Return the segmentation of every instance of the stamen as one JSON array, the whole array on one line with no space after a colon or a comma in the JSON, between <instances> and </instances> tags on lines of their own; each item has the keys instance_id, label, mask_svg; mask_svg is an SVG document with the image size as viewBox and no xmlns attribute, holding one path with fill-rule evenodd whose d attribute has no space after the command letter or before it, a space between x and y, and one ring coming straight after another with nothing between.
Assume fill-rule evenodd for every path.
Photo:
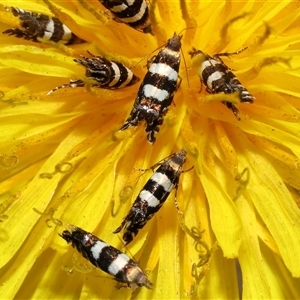
<instances>
[{"instance_id":1,"label":"stamen","mask_svg":"<svg viewBox=\"0 0 300 300\"><path fill-rule=\"evenodd\" d=\"M235 177L235 179L239 184L238 188L237 188L235 196L233 197L233 201L236 201L240 196L246 188L249 182L250 178L250 173L249 168L245 168L242 172Z\"/></svg>"},{"instance_id":2,"label":"stamen","mask_svg":"<svg viewBox=\"0 0 300 300\"><path fill-rule=\"evenodd\" d=\"M220 49L224 49L226 45L230 42L230 38L228 36L228 31L230 26L241 19L242 19L251 14L250 12L245 12L231 19L223 25L223 26L220 32L220 39L221 41L219 47Z\"/></svg>"},{"instance_id":3,"label":"stamen","mask_svg":"<svg viewBox=\"0 0 300 300\"><path fill-rule=\"evenodd\" d=\"M271 27L267 24L269 23L264 22L265 27L265 31L263 35L258 39L256 44L257 46L261 46L268 38L271 34Z\"/></svg>"},{"instance_id":4,"label":"stamen","mask_svg":"<svg viewBox=\"0 0 300 300\"><path fill-rule=\"evenodd\" d=\"M132 195L133 191L133 187L131 186L126 186L121 190L119 194L119 198L120 200L119 205L115 211L114 212L115 206L115 202L116 201L112 200L111 215L114 217L118 214L123 204L124 205Z\"/></svg>"},{"instance_id":5,"label":"stamen","mask_svg":"<svg viewBox=\"0 0 300 300\"><path fill-rule=\"evenodd\" d=\"M14 99L9 99L5 100L1 98L4 98L5 95L4 92L0 91L0 102L3 102L1 103L12 105L10 106L14 107L18 105L26 105L29 103L27 102L23 102L25 101L20 102L13 98Z\"/></svg>"},{"instance_id":6,"label":"stamen","mask_svg":"<svg viewBox=\"0 0 300 300\"><path fill-rule=\"evenodd\" d=\"M50 222L57 226L63 226L63 222L58 219L53 217L53 215L55 212L55 210L51 208L50 207L49 212L42 212L35 208L33 208L34 211L40 215L46 217L48 216L50 218L45 220L45 221L48 228L52 228L52 225L50 225Z\"/></svg>"},{"instance_id":7,"label":"stamen","mask_svg":"<svg viewBox=\"0 0 300 300\"><path fill-rule=\"evenodd\" d=\"M51 179L54 177L52 176L58 173L65 174L69 173L74 170L74 165L68 162L59 162L55 167L55 171L51 173L41 173L39 176L40 178Z\"/></svg>"},{"instance_id":8,"label":"stamen","mask_svg":"<svg viewBox=\"0 0 300 300\"><path fill-rule=\"evenodd\" d=\"M97 20L98 20L104 25L106 25L107 24L109 20L108 19L108 14L105 12L101 10L96 10L88 1L82 0L78 0L81 5L93 15L95 16Z\"/></svg>"}]
</instances>

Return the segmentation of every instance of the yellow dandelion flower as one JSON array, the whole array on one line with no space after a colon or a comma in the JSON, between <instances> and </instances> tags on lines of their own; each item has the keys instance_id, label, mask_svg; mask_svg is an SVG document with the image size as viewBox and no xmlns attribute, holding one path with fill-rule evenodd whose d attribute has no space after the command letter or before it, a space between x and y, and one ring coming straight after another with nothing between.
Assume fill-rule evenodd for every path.
<instances>
[{"instance_id":1,"label":"yellow dandelion flower","mask_svg":"<svg viewBox=\"0 0 300 300\"><path fill-rule=\"evenodd\" d=\"M239 299L300 299L300 265L299 160L300 156L299 103L299 34L300 8L297 1L233 1L150 1L150 18L153 34L145 34L115 20L99 2L79 1L0 1L1 32L20 26L20 21L12 14L10 6L57 17L79 38L87 42L69 46L43 40L36 42L2 34L0 42L1 139L0 224L0 294L3 299L132 299ZM85 78L85 68L73 61L88 52L125 64L141 79L146 75L143 58L154 56L174 33L183 32L180 74L183 80L165 117L154 145L148 144L143 125L122 132L118 131L130 113L140 83L122 89L111 90L93 87L94 82ZM151 170L142 175L137 169L146 169L184 147L188 153L184 169L195 168L181 175L177 195L178 211L171 197L125 249L119 235L111 234L121 223L138 193L151 175ZM152 289L117 289L112 277L93 267L59 236L64 229L60 222L72 224L90 232L134 258L154 284ZM239 103L237 95L209 94L198 78L200 64L195 56L192 60L188 54L194 46L212 57L216 53L235 52L248 47L244 52L222 59L255 98L254 103ZM67 83L70 79L84 81L85 87L61 89L47 96L54 87ZM237 118L221 101L232 103L238 108L241 120Z\"/></svg>"}]
</instances>

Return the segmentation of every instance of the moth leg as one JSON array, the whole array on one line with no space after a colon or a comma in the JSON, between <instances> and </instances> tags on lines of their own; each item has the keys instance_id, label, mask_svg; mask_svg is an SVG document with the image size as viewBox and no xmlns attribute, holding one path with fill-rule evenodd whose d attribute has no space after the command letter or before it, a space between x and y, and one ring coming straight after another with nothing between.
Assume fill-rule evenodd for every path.
<instances>
[{"instance_id":1,"label":"moth leg","mask_svg":"<svg viewBox=\"0 0 300 300\"><path fill-rule=\"evenodd\" d=\"M181 170L180 173L185 173L191 171L194 167L193 165L192 167L186 170Z\"/></svg>"},{"instance_id":2,"label":"moth leg","mask_svg":"<svg viewBox=\"0 0 300 300\"><path fill-rule=\"evenodd\" d=\"M181 85L182 81L182 77L179 75L178 74L178 79L177 80L175 92L178 90Z\"/></svg>"},{"instance_id":3,"label":"moth leg","mask_svg":"<svg viewBox=\"0 0 300 300\"><path fill-rule=\"evenodd\" d=\"M150 67L153 62L157 56L156 55L151 58L147 60L147 66L146 64L148 71Z\"/></svg>"},{"instance_id":4,"label":"moth leg","mask_svg":"<svg viewBox=\"0 0 300 300\"><path fill-rule=\"evenodd\" d=\"M177 200L177 196L178 186L179 180L176 181L178 182L176 182L174 187L175 191L175 200L174 198L175 205L176 209L177 207L178 212L182 217L184 213L183 212L179 207ZM192 167L186 170L182 170L181 169L180 174L182 173L185 173L191 171L194 167L193 165Z\"/></svg>"},{"instance_id":5,"label":"moth leg","mask_svg":"<svg viewBox=\"0 0 300 300\"><path fill-rule=\"evenodd\" d=\"M201 93L203 86L203 81L200 77L200 88L199 93ZM207 88L206 87L206 89L207 89Z\"/></svg>"},{"instance_id":6,"label":"moth leg","mask_svg":"<svg viewBox=\"0 0 300 300\"><path fill-rule=\"evenodd\" d=\"M212 94L214 93L210 88L206 87L206 89L205 89L207 93Z\"/></svg>"},{"instance_id":7,"label":"moth leg","mask_svg":"<svg viewBox=\"0 0 300 300\"><path fill-rule=\"evenodd\" d=\"M239 110L233 103L226 101L222 101L223 104L227 106L227 108L231 110L239 122L241 119L239 114Z\"/></svg>"}]
</instances>

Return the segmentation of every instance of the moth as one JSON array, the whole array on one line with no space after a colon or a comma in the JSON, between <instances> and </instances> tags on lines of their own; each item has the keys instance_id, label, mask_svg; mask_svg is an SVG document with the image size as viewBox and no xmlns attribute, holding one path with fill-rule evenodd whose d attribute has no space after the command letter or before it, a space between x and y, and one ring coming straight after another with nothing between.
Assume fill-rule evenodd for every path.
<instances>
[{"instance_id":1,"label":"moth","mask_svg":"<svg viewBox=\"0 0 300 300\"><path fill-rule=\"evenodd\" d=\"M20 21L20 28L12 28L8 29L3 32L4 34L13 35L17 37L36 42L39 42L38 38L43 38L43 39L67 45L77 44L86 42L77 36L65 25L56 17L52 17L42 14L24 10L20 8L12 7L11 6L11 10L14 16L18 17Z\"/></svg>"},{"instance_id":2,"label":"moth","mask_svg":"<svg viewBox=\"0 0 300 300\"><path fill-rule=\"evenodd\" d=\"M69 230L64 230L60 235L67 243L72 245L82 256L88 260L95 266L99 268L103 271L113 276L116 281L134 285L140 287L144 286L150 289L152 285L145 274L140 268L138 264L131 259L124 253L100 239L94 235L78 227L68 224Z\"/></svg>"},{"instance_id":3,"label":"moth","mask_svg":"<svg viewBox=\"0 0 300 300\"><path fill-rule=\"evenodd\" d=\"M197 57L201 62L198 72L200 79L206 87L207 92L214 94L220 93L229 94L233 93L238 92L239 98L241 102L249 103L253 103L255 97L249 93L249 91L244 87L231 70L222 60L220 57L223 56L228 56L239 53L245 50L246 48L240 51L232 53L222 53L216 54L212 57L205 53L200 50L193 48L189 53L192 58ZM227 106L234 114L237 119L240 120L239 111L237 107L231 102L227 101L223 101L223 104Z\"/></svg>"},{"instance_id":4,"label":"moth","mask_svg":"<svg viewBox=\"0 0 300 300\"><path fill-rule=\"evenodd\" d=\"M157 164L158 168L144 186L121 224L113 233L118 233L122 230L124 231L123 238L125 244L129 244L138 233L161 207L166 200L173 189L177 189L181 173L186 172L181 169L186 160L187 153L185 149L181 149L181 150L171 155Z\"/></svg>"},{"instance_id":5,"label":"moth","mask_svg":"<svg viewBox=\"0 0 300 300\"><path fill-rule=\"evenodd\" d=\"M149 33L153 35L152 30L151 24L149 16L149 9L148 5L147 0L99 0L101 4L111 12L115 19L126 24L131 27L141 32L145 33Z\"/></svg>"},{"instance_id":6,"label":"moth","mask_svg":"<svg viewBox=\"0 0 300 300\"><path fill-rule=\"evenodd\" d=\"M85 76L90 79L95 80L93 86L106 89L115 89L122 88L130 86L134 84L140 80L131 70L121 63L119 62L107 60L106 58L100 56L96 56L88 52L91 57L80 56L83 59L74 59L74 61L82 65L86 68ZM70 84L65 84L56 87L47 93L48 95L57 90L63 88L67 88L84 87L85 83L81 80L70 80Z\"/></svg>"},{"instance_id":7,"label":"moth","mask_svg":"<svg viewBox=\"0 0 300 300\"><path fill-rule=\"evenodd\" d=\"M174 33L173 37L168 40L165 47L155 56L140 86L130 115L120 129L123 130L133 126L137 126L141 121L145 121L146 127L147 138L150 143L154 143L156 139L155 136L163 122L163 118L167 112L168 108L171 104L175 93L180 86L180 82L178 73L181 59L180 52L182 35L178 35Z\"/></svg>"}]
</instances>

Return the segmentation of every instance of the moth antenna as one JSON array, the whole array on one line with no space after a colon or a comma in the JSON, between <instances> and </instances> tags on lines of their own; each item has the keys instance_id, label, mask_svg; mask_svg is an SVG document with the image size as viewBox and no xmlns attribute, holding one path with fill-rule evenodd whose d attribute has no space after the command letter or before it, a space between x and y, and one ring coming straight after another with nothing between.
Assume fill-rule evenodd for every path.
<instances>
[{"instance_id":1,"label":"moth antenna","mask_svg":"<svg viewBox=\"0 0 300 300\"><path fill-rule=\"evenodd\" d=\"M180 49L183 59L186 73L188 86L190 89L190 84L188 74L186 62L184 54L182 50L182 46Z\"/></svg>"},{"instance_id":2,"label":"moth antenna","mask_svg":"<svg viewBox=\"0 0 300 300\"><path fill-rule=\"evenodd\" d=\"M179 32L178 35L179 35L186 30L190 29L194 29L199 28L205 25L207 23L203 23L203 24L196 26L190 26L186 27Z\"/></svg>"},{"instance_id":3,"label":"moth antenna","mask_svg":"<svg viewBox=\"0 0 300 300\"><path fill-rule=\"evenodd\" d=\"M147 60L149 56L158 50L164 47L165 45L166 47L167 42L162 45L158 47L151 52L145 56L132 67L134 67L140 63L145 59L147 58ZM195 29L203 26L204 25L205 25L205 23L203 24L198 26L192 27L194 26L187 27L181 30L177 35L179 35L183 32L188 29ZM181 52L183 55L182 49ZM184 60L185 62L185 57ZM186 63L185 64L186 66Z\"/></svg>"},{"instance_id":4,"label":"moth antenna","mask_svg":"<svg viewBox=\"0 0 300 300\"><path fill-rule=\"evenodd\" d=\"M167 43L164 44L155 49L151 52L145 56L135 64L131 67L133 68L139 64L144 60L147 59L148 61L149 56L158 50L164 47L164 45L165 47Z\"/></svg>"}]
</instances>

